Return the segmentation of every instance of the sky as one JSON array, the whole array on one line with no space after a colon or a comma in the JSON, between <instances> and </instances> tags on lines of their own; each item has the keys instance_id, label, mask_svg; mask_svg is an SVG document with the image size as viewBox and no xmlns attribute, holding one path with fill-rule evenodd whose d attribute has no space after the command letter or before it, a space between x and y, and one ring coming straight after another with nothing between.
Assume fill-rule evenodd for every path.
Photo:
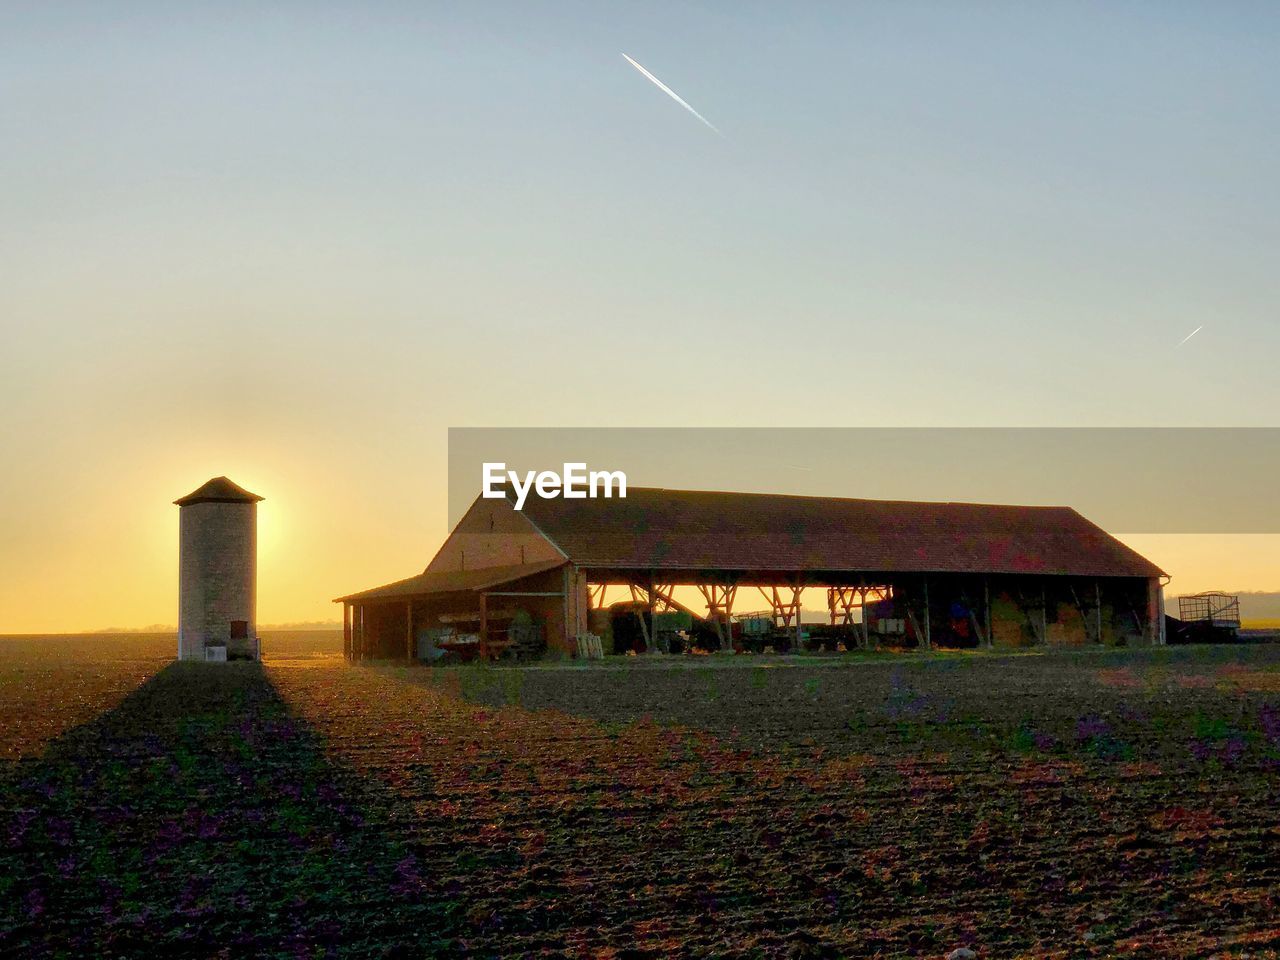
<instances>
[{"instance_id":1,"label":"sky","mask_svg":"<svg viewBox=\"0 0 1280 960\"><path fill-rule=\"evenodd\" d=\"M475 3L0 3L0 563L0 632L36 632L176 621L177 497L222 473L261 495L260 622L331 618L330 597L420 571L444 537L447 428L463 426L1274 426L1280 403L1280 271L1280 7L1261 3ZM1277 537L1165 538L1143 544L1182 588L1280 589ZM721 132L718 136L631 67L624 52L661 79Z\"/></svg>"}]
</instances>

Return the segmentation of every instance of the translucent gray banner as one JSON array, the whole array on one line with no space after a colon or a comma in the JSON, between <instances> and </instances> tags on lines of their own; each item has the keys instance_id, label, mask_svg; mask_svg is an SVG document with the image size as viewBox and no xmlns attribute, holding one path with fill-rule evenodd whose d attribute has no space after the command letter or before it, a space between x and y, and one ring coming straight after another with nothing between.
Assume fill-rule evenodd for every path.
<instances>
[{"instance_id":1,"label":"translucent gray banner","mask_svg":"<svg viewBox=\"0 0 1280 960\"><path fill-rule=\"evenodd\" d=\"M629 486L886 499L1070 506L1112 533L1280 533L1280 428L867 428L453 428L449 431L448 506L451 527L482 490L484 463L501 463L523 476L529 471L563 472L565 463L585 463L589 470L624 471Z\"/></svg>"}]
</instances>

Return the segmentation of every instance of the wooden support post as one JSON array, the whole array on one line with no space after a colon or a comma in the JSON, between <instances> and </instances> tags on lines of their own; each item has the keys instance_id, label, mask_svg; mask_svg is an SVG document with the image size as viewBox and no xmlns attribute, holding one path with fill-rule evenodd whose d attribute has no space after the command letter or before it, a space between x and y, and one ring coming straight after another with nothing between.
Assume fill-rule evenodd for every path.
<instances>
[{"instance_id":1,"label":"wooden support post","mask_svg":"<svg viewBox=\"0 0 1280 960\"><path fill-rule=\"evenodd\" d=\"M926 574L923 579L924 619L924 637L926 649L932 649L931 636L931 610L929 597L928 578Z\"/></svg>"},{"instance_id":2,"label":"wooden support post","mask_svg":"<svg viewBox=\"0 0 1280 960\"><path fill-rule=\"evenodd\" d=\"M725 634L728 629L727 617L722 617L723 603L716 598L721 596L716 585L712 584L709 589L711 598L709 610L715 626L718 643L721 651L725 650L730 645L731 631L730 638L726 638Z\"/></svg>"},{"instance_id":3,"label":"wooden support post","mask_svg":"<svg viewBox=\"0 0 1280 960\"><path fill-rule=\"evenodd\" d=\"M794 618L794 629L793 654L802 653L801 601L801 596L803 588L801 581L798 577L793 588L793 600L792 611Z\"/></svg>"},{"instance_id":4,"label":"wooden support post","mask_svg":"<svg viewBox=\"0 0 1280 960\"><path fill-rule=\"evenodd\" d=\"M962 590L961 597L967 611L969 620L979 644L983 646L989 645L986 640L982 628L967 590Z\"/></svg>"},{"instance_id":5,"label":"wooden support post","mask_svg":"<svg viewBox=\"0 0 1280 960\"><path fill-rule=\"evenodd\" d=\"M785 616L781 609L781 602L778 596L776 587L772 588L772 592L766 590L764 587L757 585L756 589L770 606L774 624L776 627L778 616Z\"/></svg>"},{"instance_id":6,"label":"wooden support post","mask_svg":"<svg viewBox=\"0 0 1280 960\"><path fill-rule=\"evenodd\" d=\"M646 652L651 653L658 652L657 633L655 615L655 576L651 570L645 583L646 597L646 605L648 616L648 626L644 631L646 647Z\"/></svg>"},{"instance_id":7,"label":"wooden support post","mask_svg":"<svg viewBox=\"0 0 1280 960\"><path fill-rule=\"evenodd\" d=\"M344 660L350 663L352 660L352 636L351 613L351 603L343 601L343 645Z\"/></svg>"},{"instance_id":8,"label":"wooden support post","mask_svg":"<svg viewBox=\"0 0 1280 960\"><path fill-rule=\"evenodd\" d=\"M488 659L488 621L487 596L483 593L479 593L479 653L482 658Z\"/></svg>"},{"instance_id":9,"label":"wooden support post","mask_svg":"<svg viewBox=\"0 0 1280 960\"><path fill-rule=\"evenodd\" d=\"M575 636L575 648L577 635L589 632L591 628L590 612L590 602L587 584L587 573L580 567L572 564L565 584L566 600L570 606L572 630Z\"/></svg>"},{"instance_id":10,"label":"wooden support post","mask_svg":"<svg viewBox=\"0 0 1280 960\"><path fill-rule=\"evenodd\" d=\"M993 647L992 621L989 583L989 579L985 574L983 578L984 602L984 614L986 645L988 649Z\"/></svg>"},{"instance_id":11,"label":"wooden support post","mask_svg":"<svg viewBox=\"0 0 1280 960\"><path fill-rule=\"evenodd\" d=\"M723 638L715 602L715 589L714 585L697 584L697 588L702 595L707 605L707 615L711 622L716 634L718 647L723 648Z\"/></svg>"},{"instance_id":12,"label":"wooden support post","mask_svg":"<svg viewBox=\"0 0 1280 960\"><path fill-rule=\"evenodd\" d=\"M1100 587L1099 581L1096 578L1094 582L1096 627L1098 643L1100 644L1104 643L1103 630L1103 622Z\"/></svg>"},{"instance_id":13,"label":"wooden support post","mask_svg":"<svg viewBox=\"0 0 1280 960\"><path fill-rule=\"evenodd\" d=\"M915 612L908 603L906 612L908 618L911 623L918 642L921 644L923 650L924 639L924 635L916 616Z\"/></svg>"},{"instance_id":14,"label":"wooden support post","mask_svg":"<svg viewBox=\"0 0 1280 960\"><path fill-rule=\"evenodd\" d=\"M1016 589L1016 594L1019 611L1025 619L1025 627L1032 633L1035 645L1042 643L1044 638L1040 621L1044 618L1035 618L1033 602L1019 585Z\"/></svg>"},{"instance_id":15,"label":"wooden support post","mask_svg":"<svg viewBox=\"0 0 1280 960\"><path fill-rule=\"evenodd\" d=\"M570 619L569 599L570 585L569 567L567 563L562 569L562 599L563 633L565 637L565 646L571 650L576 650L576 633ZM482 619L487 620L484 603L482 594Z\"/></svg>"},{"instance_id":16,"label":"wooden support post","mask_svg":"<svg viewBox=\"0 0 1280 960\"><path fill-rule=\"evenodd\" d=\"M406 632L405 643L406 661L411 664L415 661L413 611L412 600L406 601Z\"/></svg>"},{"instance_id":17,"label":"wooden support post","mask_svg":"<svg viewBox=\"0 0 1280 960\"><path fill-rule=\"evenodd\" d=\"M355 658L357 662L362 662L365 654L365 629L364 604L359 604L354 609L355 633Z\"/></svg>"},{"instance_id":18,"label":"wooden support post","mask_svg":"<svg viewBox=\"0 0 1280 960\"><path fill-rule=\"evenodd\" d=\"M1157 633L1156 645L1165 646L1167 642L1167 631L1165 605L1163 589L1164 584L1160 583L1158 579L1155 581L1156 587L1157 615L1156 625Z\"/></svg>"},{"instance_id":19,"label":"wooden support post","mask_svg":"<svg viewBox=\"0 0 1280 960\"><path fill-rule=\"evenodd\" d=\"M732 620L732 612L733 604L736 593L736 586L726 584L722 586L711 583L709 587L709 609L716 627L721 651L730 651L733 645ZM721 616L723 616L723 628L720 627Z\"/></svg>"},{"instance_id":20,"label":"wooden support post","mask_svg":"<svg viewBox=\"0 0 1280 960\"><path fill-rule=\"evenodd\" d=\"M857 587L841 586L828 588L828 606L831 613L832 625L848 626L856 634L855 625L852 618L852 610L854 599L857 594Z\"/></svg>"},{"instance_id":21,"label":"wooden support post","mask_svg":"<svg viewBox=\"0 0 1280 960\"><path fill-rule=\"evenodd\" d=\"M1042 578L1041 583L1040 612L1040 638L1042 644L1047 645L1047 595L1043 579Z\"/></svg>"},{"instance_id":22,"label":"wooden support post","mask_svg":"<svg viewBox=\"0 0 1280 960\"><path fill-rule=\"evenodd\" d=\"M726 643L725 650L732 651L733 647L732 611L733 605L736 595L736 585L726 585L723 590L725 617Z\"/></svg>"},{"instance_id":23,"label":"wooden support post","mask_svg":"<svg viewBox=\"0 0 1280 960\"><path fill-rule=\"evenodd\" d=\"M1085 635L1086 640L1095 639L1100 642L1100 636L1095 638L1090 637L1091 632L1090 627L1088 611L1081 601L1074 585L1069 582L1068 584L1072 597L1073 603L1077 610L1080 616L1082 624L1082 629Z\"/></svg>"},{"instance_id":24,"label":"wooden support post","mask_svg":"<svg viewBox=\"0 0 1280 960\"><path fill-rule=\"evenodd\" d=\"M713 584L697 585L708 605L708 614L715 629L720 650L725 651L732 649L732 608L737 586ZM721 621L723 616L723 627Z\"/></svg>"},{"instance_id":25,"label":"wooden support post","mask_svg":"<svg viewBox=\"0 0 1280 960\"><path fill-rule=\"evenodd\" d=\"M1147 578L1146 616L1144 626L1145 640L1152 645L1159 645L1160 639L1160 632L1157 619L1160 615L1160 587L1158 578Z\"/></svg>"},{"instance_id":26,"label":"wooden support post","mask_svg":"<svg viewBox=\"0 0 1280 960\"><path fill-rule=\"evenodd\" d=\"M644 609L635 613L639 622L646 654L651 651L653 644L648 623L645 616ZM629 588L631 593L633 603L643 603L646 609L652 609L651 600L645 599L649 594L643 588L632 583Z\"/></svg>"},{"instance_id":27,"label":"wooden support post","mask_svg":"<svg viewBox=\"0 0 1280 960\"><path fill-rule=\"evenodd\" d=\"M866 650L870 649L869 617L868 613L867 604L868 589L864 578L860 578L860 584L861 606L861 619L862 647Z\"/></svg>"}]
</instances>

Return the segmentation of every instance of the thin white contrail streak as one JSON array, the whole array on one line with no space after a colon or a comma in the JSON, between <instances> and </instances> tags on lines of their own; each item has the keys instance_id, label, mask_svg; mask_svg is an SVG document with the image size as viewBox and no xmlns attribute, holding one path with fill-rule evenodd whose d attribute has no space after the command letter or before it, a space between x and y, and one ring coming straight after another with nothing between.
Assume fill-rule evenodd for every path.
<instances>
[{"instance_id":1,"label":"thin white contrail streak","mask_svg":"<svg viewBox=\"0 0 1280 960\"><path fill-rule=\"evenodd\" d=\"M698 119L705 125L718 135L723 136L719 130L682 98L639 63L623 52L623 57L644 76Z\"/></svg>"},{"instance_id":2,"label":"thin white contrail streak","mask_svg":"<svg viewBox=\"0 0 1280 960\"><path fill-rule=\"evenodd\" d=\"M1199 332L1203 329L1203 325L1199 326L1184 338L1177 346L1181 346L1187 342Z\"/></svg>"}]
</instances>

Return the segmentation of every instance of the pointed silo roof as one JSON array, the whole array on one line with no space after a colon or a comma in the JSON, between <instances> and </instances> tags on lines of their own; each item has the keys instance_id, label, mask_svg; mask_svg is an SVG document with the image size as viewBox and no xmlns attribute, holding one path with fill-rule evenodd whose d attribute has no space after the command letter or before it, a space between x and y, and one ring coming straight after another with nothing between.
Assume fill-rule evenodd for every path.
<instances>
[{"instance_id":1,"label":"pointed silo roof","mask_svg":"<svg viewBox=\"0 0 1280 960\"><path fill-rule=\"evenodd\" d=\"M255 503L265 499L246 490L224 476L211 479L187 496L174 501L179 507L203 502L236 502Z\"/></svg>"}]
</instances>

